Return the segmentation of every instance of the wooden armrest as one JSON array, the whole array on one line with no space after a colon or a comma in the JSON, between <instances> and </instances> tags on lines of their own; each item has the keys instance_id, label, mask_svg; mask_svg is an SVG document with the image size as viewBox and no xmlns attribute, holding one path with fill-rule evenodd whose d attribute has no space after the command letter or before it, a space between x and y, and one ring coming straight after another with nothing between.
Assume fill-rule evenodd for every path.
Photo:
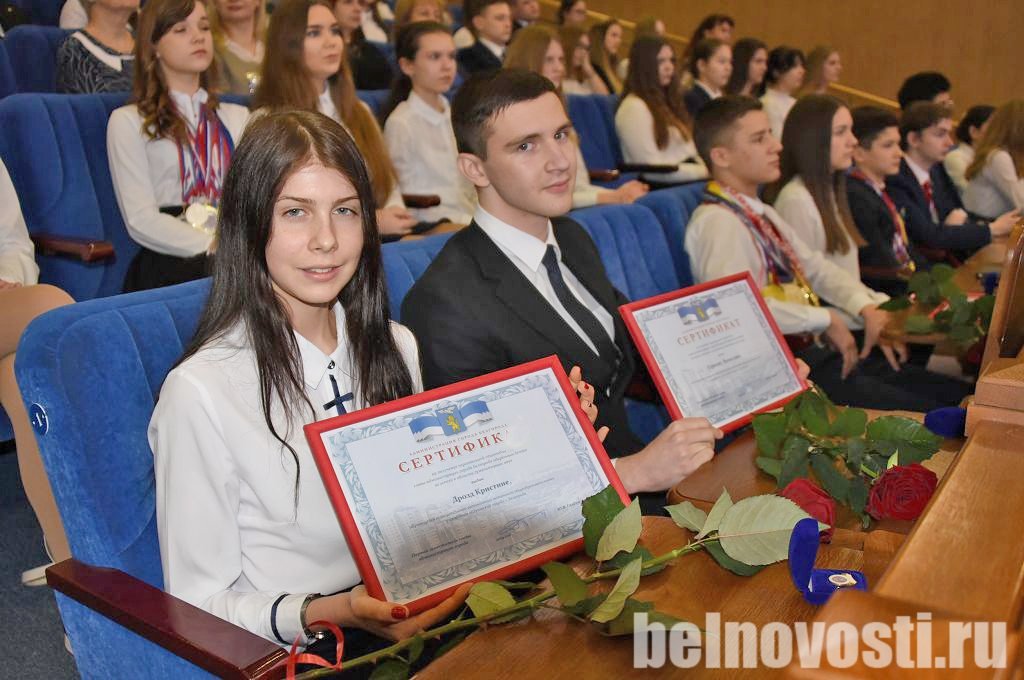
<instances>
[{"instance_id":1,"label":"wooden armrest","mask_svg":"<svg viewBox=\"0 0 1024 680\"><path fill-rule=\"evenodd\" d=\"M288 653L275 644L235 625L174 597L132 576L116 569L92 566L71 558L46 569L47 584L54 589L218 677L245 679L284 677L283 665Z\"/></svg>"},{"instance_id":2,"label":"wooden armrest","mask_svg":"<svg viewBox=\"0 0 1024 680\"><path fill-rule=\"evenodd\" d=\"M428 208L437 206L441 204L441 197L437 195L403 194L403 200L407 207L416 208Z\"/></svg>"},{"instance_id":3,"label":"wooden armrest","mask_svg":"<svg viewBox=\"0 0 1024 680\"><path fill-rule=\"evenodd\" d=\"M615 169L589 169L589 177L592 182L609 182L617 180L621 174L619 170Z\"/></svg>"},{"instance_id":4,"label":"wooden armrest","mask_svg":"<svg viewBox=\"0 0 1024 680\"><path fill-rule=\"evenodd\" d=\"M622 172L653 173L671 173L679 170L678 165L665 164L622 163L618 168Z\"/></svg>"},{"instance_id":5,"label":"wooden armrest","mask_svg":"<svg viewBox=\"0 0 1024 680\"><path fill-rule=\"evenodd\" d=\"M862 264L860 268L862 278L868 279L887 280L910 280L910 273L906 268L900 267L866 266Z\"/></svg>"},{"instance_id":6,"label":"wooden armrest","mask_svg":"<svg viewBox=\"0 0 1024 680\"><path fill-rule=\"evenodd\" d=\"M50 234L35 234L30 237L42 254L51 255L56 254L73 256L84 262L94 262L112 258L114 254L114 248L111 242L84 238L59 236Z\"/></svg>"}]
</instances>

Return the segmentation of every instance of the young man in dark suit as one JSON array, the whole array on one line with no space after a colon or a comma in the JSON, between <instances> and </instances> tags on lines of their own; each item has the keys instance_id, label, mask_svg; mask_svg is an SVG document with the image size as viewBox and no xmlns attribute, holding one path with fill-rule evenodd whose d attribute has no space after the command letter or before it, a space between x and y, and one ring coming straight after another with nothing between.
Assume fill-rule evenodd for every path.
<instances>
[{"instance_id":1,"label":"young man in dark suit","mask_svg":"<svg viewBox=\"0 0 1024 680\"><path fill-rule=\"evenodd\" d=\"M646 447L631 433L626 417L624 395L639 362L616 308L626 300L609 282L595 245L580 225L562 216L571 209L576 160L572 128L561 100L550 81L534 73L504 70L469 79L452 103L452 115L458 147L460 172L477 187L479 206L472 224L452 237L403 300L402 321L411 328L419 341L425 386L430 389L556 353L567 370L577 364L595 388L599 413L597 425L611 426L605 444L629 493L658 492L644 497L646 511L664 501L663 492L711 458L721 432L702 417L675 421Z\"/></svg>"},{"instance_id":2,"label":"young man in dark suit","mask_svg":"<svg viewBox=\"0 0 1024 680\"><path fill-rule=\"evenodd\" d=\"M535 23L540 17L540 4L539 0L511 0L510 4L513 18L512 29L512 35L519 30Z\"/></svg>"},{"instance_id":3,"label":"young man in dark suit","mask_svg":"<svg viewBox=\"0 0 1024 680\"><path fill-rule=\"evenodd\" d=\"M466 77L476 73L498 70L502 67L505 51L512 34L512 18L510 5L507 0L471 0L467 7L469 11L465 21L471 28L476 40L472 46L459 50L457 57L460 69Z\"/></svg>"}]
</instances>

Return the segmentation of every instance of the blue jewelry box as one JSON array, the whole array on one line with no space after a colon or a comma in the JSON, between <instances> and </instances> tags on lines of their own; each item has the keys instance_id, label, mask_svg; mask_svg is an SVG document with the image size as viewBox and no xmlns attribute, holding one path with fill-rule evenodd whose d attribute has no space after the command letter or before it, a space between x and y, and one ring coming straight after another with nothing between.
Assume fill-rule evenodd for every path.
<instances>
[{"instance_id":1,"label":"blue jewelry box","mask_svg":"<svg viewBox=\"0 0 1024 680\"><path fill-rule=\"evenodd\" d=\"M818 520L811 518L805 518L796 523L792 532L789 548L789 567L794 584L808 602L817 605L824 604L836 590L845 589L867 590L867 580L862 572L850 570L815 569L814 565L820 544Z\"/></svg>"}]
</instances>

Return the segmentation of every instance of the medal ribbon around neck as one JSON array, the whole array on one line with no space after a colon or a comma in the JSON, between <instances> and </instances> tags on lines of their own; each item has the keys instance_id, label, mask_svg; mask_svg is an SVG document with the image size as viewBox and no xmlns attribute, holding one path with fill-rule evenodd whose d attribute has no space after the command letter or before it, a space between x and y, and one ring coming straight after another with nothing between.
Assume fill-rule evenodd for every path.
<instances>
[{"instance_id":1,"label":"medal ribbon around neck","mask_svg":"<svg viewBox=\"0 0 1024 680\"><path fill-rule=\"evenodd\" d=\"M187 206L192 203L200 202L216 206L219 202L223 178L233 152L233 142L229 133L223 123L213 110L204 103L200 108L199 119L195 131L188 130L188 145L178 143L179 165L182 189L182 203Z\"/></svg>"},{"instance_id":2,"label":"medal ribbon around neck","mask_svg":"<svg viewBox=\"0 0 1024 680\"><path fill-rule=\"evenodd\" d=\"M768 284L781 287L783 283L794 283L800 289L808 303L814 306L820 306L820 301L806 277L799 261L789 242L779 233L777 227L768 219L755 213L750 207L740 193L730 189L715 181L710 181L705 188L705 202L722 205L733 211L747 227L761 251L766 268Z\"/></svg>"},{"instance_id":3,"label":"medal ribbon around neck","mask_svg":"<svg viewBox=\"0 0 1024 680\"><path fill-rule=\"evenodd\" d=\"M883 187L879 193L896 227L894 231L892 242L892 251L899 264L911 272L915 271L916 265L909 254L909 239L906 229L905 222L893 202ZM874 189L876 188L873 182L858 168L851 171L850 176L865 183Z\"/></svg>"}]
</instances>

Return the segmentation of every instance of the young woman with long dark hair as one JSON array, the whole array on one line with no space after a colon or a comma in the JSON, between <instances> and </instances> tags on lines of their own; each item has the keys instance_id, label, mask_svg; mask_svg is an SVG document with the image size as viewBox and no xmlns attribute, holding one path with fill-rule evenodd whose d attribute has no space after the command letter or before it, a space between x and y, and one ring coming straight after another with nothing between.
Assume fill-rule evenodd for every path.
<instances>
[{"instance_id":1,"label":"young woman with long dark hair","mask_svg":"<svg viewBox=\"0 0 1024 680\"><path fill-rule=\"evenodd\" d=\"M760 96L764 83L768 62L768 51L765 43L755 38L742 38L733 47L733 69L728 83L726 87L726 93L733 95L742 95L755 98Z\"/></svg>"},{"instance_id":2,"label":"young woman with long dark hair","mask_svg":"<svg viewBox=\"0 0 1024 680\"><path fill-rule=\"evenodd\" d=\"M776 138L781 139L786 118L790 110L796 102L796 94L802 87L806 71L804 54L798 49L786 46L779 46L772 49L768 56L768 68L765 78L765 90L760 100L769 119L772 131Z\"/></svg>"}]
</instances>

